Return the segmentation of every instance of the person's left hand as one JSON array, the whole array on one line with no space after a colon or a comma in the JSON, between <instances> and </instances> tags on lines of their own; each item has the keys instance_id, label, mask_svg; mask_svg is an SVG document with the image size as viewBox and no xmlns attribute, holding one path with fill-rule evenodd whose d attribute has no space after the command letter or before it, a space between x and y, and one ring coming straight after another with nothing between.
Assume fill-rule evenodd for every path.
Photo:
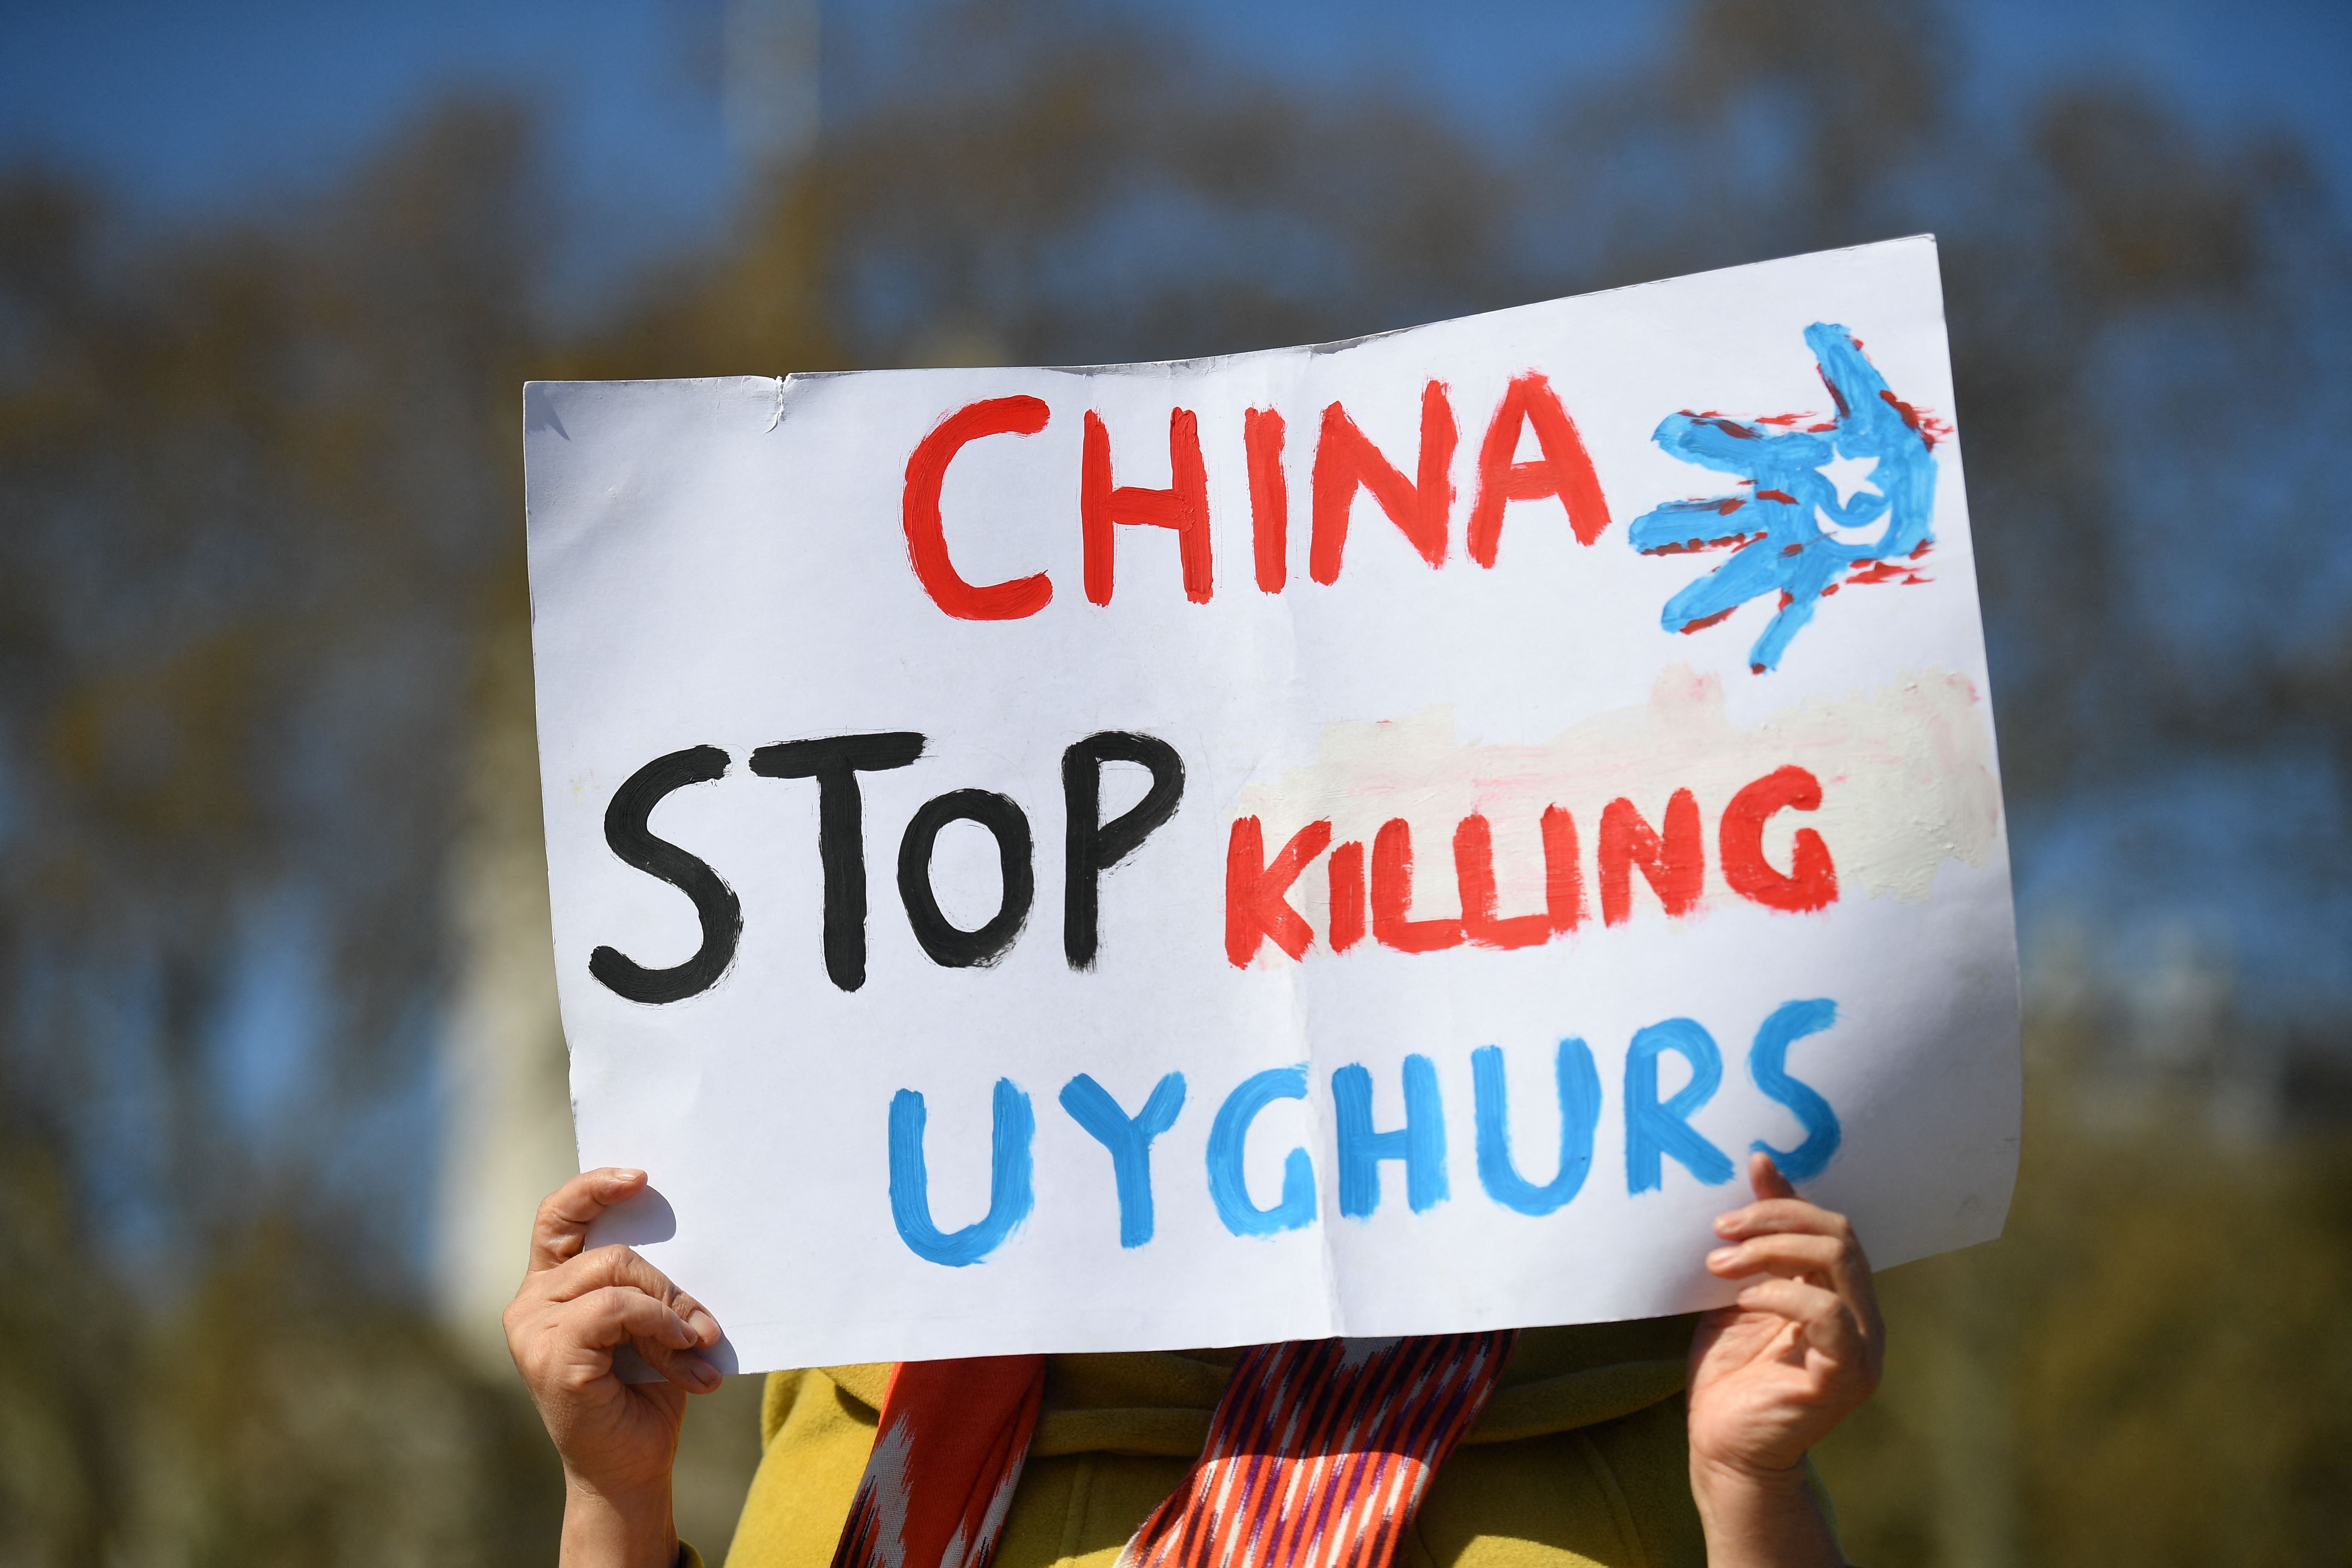
<instances>
[{"instance_id":1,"label":"person's left hand","mask_svg":"<svg viewBox=\"0 0 2352 1568\"><path fill-rule=\"evenodd\" d=\"M1870 1395L1879 1381L1885 1332L1867 1259L1846 1217L1801 1199L1768 1156L1759 1153L1751 1161L1750 1176L1757 1201L1717 1217L1714 1228L1726 1244L1706 1256L1707 1270L1726 1279L1751 1279L1732 1305L1704 1315L1689 1353L1688 1431L1695 1487L1709 1477L1749 1483L1792 1476L1811 1447Z\"/></svg>"}]
</instances>

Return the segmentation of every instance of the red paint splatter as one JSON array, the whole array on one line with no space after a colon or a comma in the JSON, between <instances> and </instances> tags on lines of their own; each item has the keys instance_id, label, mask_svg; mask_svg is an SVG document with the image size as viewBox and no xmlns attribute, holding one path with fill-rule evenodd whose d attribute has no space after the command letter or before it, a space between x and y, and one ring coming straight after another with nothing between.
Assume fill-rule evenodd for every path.
<instances>
[{"instance_id":1,"label":"red paint splatter","mask_svg":"<svg viewBox=\"0 0 2352 1568\"><path fill-rule=\"evenodd\" d=\"M1896 397L1891 390L1883 390L1880 394L1881 398L1898 412L1907 427L1920 436L1925 445L1931 449L1935 445L1939 429L1948 430L1948 426L1940 426L1937 421L1926 420L1916 407Z\"/></svg>"},{"instance_id":2,"label":"red paint splatter","mask_svg":"<svg viewBox=\"0 0 2352 1568\"><path fill-rule=\"evenodd\" d=\"M1793 594L1784 589L1780 592L1780 607L1784 610L1793 603Z\"/></svg>"},{"instance_id":3,"label":"red paint splatter","mask_svg":"<svg viewBox=\"0 0 2352 1568\"><path fill-rule=\"evenodd\" d=\"M1831 381L1825 369L1816 365L1817 372L1834 402L1841 418L1849 416L1852 411L1838 387Z\"/></svg>"},{"instance_id":4,"label":"red paint splatter","mask_svg":"<svg viewBox=\"0 0 2352 1568\"><path fill-rule=\"evenodd\" d=\"M1838 591L1839 584L1832 583L1825 585L1821 590L1821 595L1826 597L1833 595Z\"/></svg>"},{"instance_id":5,"label":"red paint splatter","mask_svg":"<svg viewBox=\"0 0 2352 1568\"><path fill-rule=\"evenodd\" d=\"M1786 426L1793 426L1802 421L1816 417L1809 413L1790 413L1779 415L1763 416L1757 423Z\"/></svg>"},{"instance_id":6,"label":"red paint splatter","mask_svg":"<svg viewBox=\"0 0 2352 1568\"><path fill-rule=\"evenodd\" d=\"M1720 623L1731 616L1738 606L1732 606L1707 616L1686 623L1680 628L1683 634L1689 635Z\"/></svg>"},{"instance_id":7,"label":"red paint splatter","mask_svg":"<svg viewBox=\"0 0 2352 1568\"><path fill-rule=\"evenodd\" d=\"M1929 552L1933 545L1933 540L1923 540L1909 554L1908 558L1916 560L1922 558Z\"/></svg>"},{"instance_id":8,"label":"red paint splatter","mask_svg":"<svg viewBox=\"0 0 2352 1568\"><path fill-rule=\"evenodd\" d=\"M1757 499L1760 500L1772 500L1792 505L1797 504L1795 498L1784 491L1775 489L1764 489L1757 491Z\"/></svg>"},{"instance_id":9,"label":"red paint splatter","mask_svg":"<svg viewBox=\"0 0 2352 1568\"><path fill-rule=\"evenodd\" d=\"M1780 553L1785 557L1790 557L1801 555L1805 548L1801 542L1793 542L1783 547Z\"/></svg>"},{"instance_id":10,"label":"red paint splatter","mask_svg":"<svg viewBox=\"0 0 2352 1568\"><path fill-rule=\"evenodd\" d=\"M1766 537L1761 531L1755 532L1736 532L1712 539L1693 538L1684 542L1653 545L1643 551L1644 554L1654 556L1673 555L1729 546L1742 546Z\"/></svg>"},{"instance_id":11,"label":"red paint splatter","mask_svg":"<svg viewBox=\"0 0 2352 1568\"><path fill-rule=\"evenodd\" d=\"M1855 568L1843 580L1848 583L1862 584L1897 583L1905 584L1922 584L1934 580L1897 563L1866 559L1855 562ZM1925 544L1912 555L1924 552ZM1835 590L1832 587L1823 589L1825 594Z\"/></svg>"},{"instance_id":12,"label":"red paint splatter","mask_svg":"<svg viewBox=\"0 0 2352 1568\"><path fill-rule=\"evenodd\" d=\"M1745 505L1746 501L1743 498L1733 497L1725 499L1717 504L1717 509L1719 514L1727 515Z\"/></svg>"}]
</instances>

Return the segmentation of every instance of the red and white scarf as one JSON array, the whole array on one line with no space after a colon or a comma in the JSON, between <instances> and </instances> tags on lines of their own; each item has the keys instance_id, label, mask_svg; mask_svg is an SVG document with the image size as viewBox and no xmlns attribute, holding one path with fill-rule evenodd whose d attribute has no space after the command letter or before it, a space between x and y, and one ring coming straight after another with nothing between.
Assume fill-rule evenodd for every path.
<instances>
[{"instance_id":1,"label":"red and white scarf","mask_svg":"<svg viewBox=\"0 0 2352 1568\"><path fill-rule=\"evenodd\" d=\"M1477 1417L1517 1336L1510 1331L1387 1340L1327 1340L1253 1346L1235 1367L1216 1407L1206 1446L1181 1485L1141 1526L1119 1557L1119 1568L1386 1568L1436 1468ZM1044 1357L1024 1356L899 1363L886 1392L872 1453L835 1556L834 1568L988 1568L1042 1407Z\"/></svg>"}]
</instances>

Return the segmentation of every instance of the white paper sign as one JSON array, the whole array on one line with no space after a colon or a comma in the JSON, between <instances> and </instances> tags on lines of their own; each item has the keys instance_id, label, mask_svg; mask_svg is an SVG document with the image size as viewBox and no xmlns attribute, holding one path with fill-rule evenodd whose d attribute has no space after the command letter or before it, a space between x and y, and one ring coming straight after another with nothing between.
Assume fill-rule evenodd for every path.
<instances>
[{"instance_id":1,"label":"white paper sign","mask_svg":"<svg viewBox=\"0 0 2352 1568\"><path fill-rule=\"evenodd\" d=\"M2015 954L2004 828L1934 244L1922 237L1526 307L1324 348L1096 369L947 370L529 387L530 563L556 956L583 1163L644 1166L658 1192L604 1223L712 1306L740 1368L1444 1331L1662 1314L1728 1299L1702 1268L1712 1215L1745 1199L1748 1152L1765 1147L1888 1264L1997 1236L2012 1185L2020 1116Z\"/></svg>"}]
</instances>

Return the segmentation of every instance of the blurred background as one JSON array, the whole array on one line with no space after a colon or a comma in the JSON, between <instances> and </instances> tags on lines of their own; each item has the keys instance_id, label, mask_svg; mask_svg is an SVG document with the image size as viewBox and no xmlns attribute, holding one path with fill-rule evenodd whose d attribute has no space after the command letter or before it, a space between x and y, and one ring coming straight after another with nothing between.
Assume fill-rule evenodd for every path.
<instances>
[{"instance_id":1,"label":"blurred background","mask_svg":"<svg viewBox=\"0 0 2352 1568\"><path fill-rule=\"evenodd\" d=\"M522 380L1186 356L1307 342L1925 229L1940 236L2023 927L2029 1079L2025 1172L2005 1239L1886 1277L1894 1346L1883 1394L1822 1451L1855 1560L1879 1565L2352 1563L2352 552L2343 449L2352 432L2352 6L2267 0L1659 0L1658 4L1038 0L416 0L389 5L0 4L0 1564L500 1564L551 1562L560 1479L497 1336L533 1202L572 1165L550 959L530 702L518 416ZM756 1450L757 1379L737 1379L690 1417L680 1506L688 1538L721 1552Z\"/></svg>"}]
</instances>

